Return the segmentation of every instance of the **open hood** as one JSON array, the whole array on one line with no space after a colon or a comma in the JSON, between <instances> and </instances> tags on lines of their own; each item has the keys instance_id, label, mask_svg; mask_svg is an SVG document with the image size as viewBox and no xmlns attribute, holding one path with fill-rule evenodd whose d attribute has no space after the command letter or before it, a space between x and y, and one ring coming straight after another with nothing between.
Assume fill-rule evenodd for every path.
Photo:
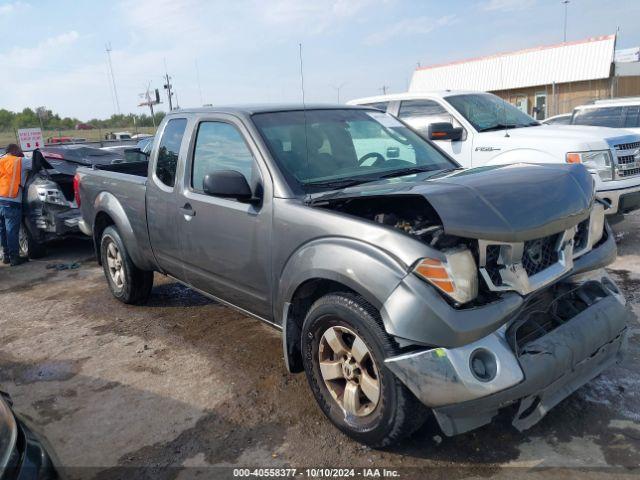
<instances>
[{"instance_id":1,"label":"open hood","mask_svg":"<svg viewBox=\"0 0 640 480\"><path fill-rule=\"evenodd\" d=\"M410 198L423 197L440 218L445 233L460 237L512 242L544 237L568 228L588 217L594 198L593 181L588 171L581 165L547 165L513 164L514 165L482 167L434 177L429 173L393 178L364 184L334 192L314 196L310 204L320 206L357 200L361 202L375 199L379 202L383 197L396 198L406 196Z\"/></svg>"}]
</instances>

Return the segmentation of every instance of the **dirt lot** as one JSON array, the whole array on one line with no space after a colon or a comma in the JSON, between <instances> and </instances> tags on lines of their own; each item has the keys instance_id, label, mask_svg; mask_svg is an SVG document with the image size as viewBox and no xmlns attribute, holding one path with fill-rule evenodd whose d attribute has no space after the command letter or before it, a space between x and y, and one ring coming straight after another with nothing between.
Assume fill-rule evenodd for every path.
<instances>
[{"instance_id":1,"label":"dirt lot","mask_svg":"<svg viewBox=\"0 0 640 480\"><path fill-rule=\"evenodd\" d=\"M0 267L0 385L14 397L15 407L50 442L72 477L123 478L145 475L151 478L201 478L231 476L231 471L209 466L380 467L399 468L404 477L423 477L427 469L430 478L496 477L507 478L526 473L533 477L575 478L630 477L640 474L640 330L636 319L633 324L628 358L622 366L611 369L560 404L541 423L523 434L514 430L505 414L476 432L452 438L443 437L432 419L408 441L386 452L367 449L338 433L318 411L303 375L291 376L285 371L278 332L158 276L150 304L144 307L125 307L110 296L101 270L91 259L90 245L80 241L54 247L48 259L15 268ZM619 245L619 257L611 270L623 288L636 315L640 314L640 216L635 216L616 228L623 233ZM45 268L51 262L80 262L80 269L59 272ZM127 469L142 466L154 469L144 471ZM205 469L179 469L186 466Z\"/></svg>"}]
</instances>

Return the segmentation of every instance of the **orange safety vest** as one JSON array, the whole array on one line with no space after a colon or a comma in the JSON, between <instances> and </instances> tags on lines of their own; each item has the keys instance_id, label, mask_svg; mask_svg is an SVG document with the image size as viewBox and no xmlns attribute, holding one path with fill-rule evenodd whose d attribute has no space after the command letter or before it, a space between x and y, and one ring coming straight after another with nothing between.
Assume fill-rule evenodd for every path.
<instances>
[{"instance_id":1,"label":"orange safety vest","mask_svg":"<svg viewBox=\"0 0 640 480\"><path fill-rule=\"evenodd\" d=\"M8 154L7 154L0 158L0 197L9 198L17 198L19 193L21 179L22 165L22 158Z\"/></svg>"}]
</instances>

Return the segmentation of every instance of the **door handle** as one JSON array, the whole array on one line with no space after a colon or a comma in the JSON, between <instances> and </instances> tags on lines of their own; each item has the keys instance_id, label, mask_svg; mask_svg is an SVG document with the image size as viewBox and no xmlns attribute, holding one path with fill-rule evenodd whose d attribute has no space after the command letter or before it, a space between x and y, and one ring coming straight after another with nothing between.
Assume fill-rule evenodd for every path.
<instances>
[{"instance_id":1,"label":"door handle","mask_svg":"<svg viewBox=\"0 0 640 480\"><path fill-rule=\"evenodd\" d=\"M184 206L179 209L182 214L187 221L191 220L196 214L195 209L194 211L191 205L192 204L186 203Z\"/></svg>"}]
</instances>

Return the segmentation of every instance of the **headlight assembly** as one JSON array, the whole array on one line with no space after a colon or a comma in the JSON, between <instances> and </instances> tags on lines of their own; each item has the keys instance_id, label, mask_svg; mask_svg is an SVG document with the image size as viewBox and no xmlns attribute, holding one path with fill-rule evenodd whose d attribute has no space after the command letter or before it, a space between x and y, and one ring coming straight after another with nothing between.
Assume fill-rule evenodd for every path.
<instances>
[{"instance_id":1,"label":"headlight assembly","mask_svg":"<svg viewBox=\"0 0 640 480\"><path fill-rule=\"evenodd\" d=\"M459 304L463 304L475 299L478 293L478 270L473 256L467 248L443 252L445 257L444 261L432 258L424 258L418 262L414 270L416 274L434 286L453 300Z\"/></svg>"},{"instance_id":2,"label":"headlight assembly","mask_svg":"<svg viewBox=\"0 0 640 480\"><path fill-rule=\"evenodd\" d=\"M566 158L566 163L581 163L591 171L598 173L602 181L609 181L613 180L614 168L610 150L602 150L600 151L577 152L567 153Z\"/></svg>"},{"instance_id":3,"label":"headlight assembly","mask_svg":"<svg viewBox=\"0 0 640 480\"><path fill-rule=\"evenodd\" d=\"M69 202L65 198L62 192L58 189L52 188L48 188L44 186L38 186L37 191L38 197L42 202L47 203L64 206L68 206Z\"/></svg>"}]
</instances>

